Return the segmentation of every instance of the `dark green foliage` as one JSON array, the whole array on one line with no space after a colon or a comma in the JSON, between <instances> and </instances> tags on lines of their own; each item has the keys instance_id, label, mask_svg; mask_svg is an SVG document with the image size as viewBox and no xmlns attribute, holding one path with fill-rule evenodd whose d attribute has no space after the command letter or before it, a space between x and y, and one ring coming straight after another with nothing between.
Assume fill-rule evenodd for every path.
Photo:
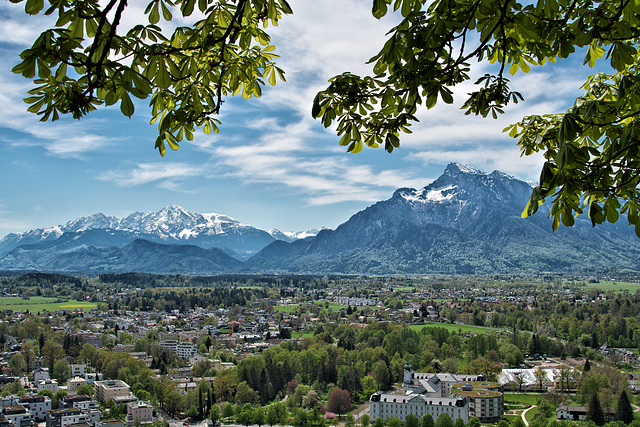
<instances>
[{"instance_id":1,"label":"dark green foliage","mask_svg":"<svg viewBox=\"0 0 640 427\"><path fill-rule=\"evenodd\" d=\"M438 417L435 424L435 427L454 427L454 422L450 415L447 413L443 413L438 416Z\"/></svg>"},{"instance_id":2,"label":"dark green foliage","mask_svg":"<svg viewBox=\"0 0 640 427\"><path fill-rule=\"evenodd\" d=\"M416 416L412 414L407 414L405 418L405 427L419 427L420 422Z\"/></svg>"},{"instance_id":3,"label":"dark green foliage","mask_svg":"<svg viewBox=\"0 0 640 427\"><path fill-rule=\"evenodd\" d=\"M629 424L633 421L634 417L633 410L630 403L628 396L625 390L622 390L619 396L615 416L615 420L624 422L625 424Z\"/></svg>"},{"instance_id":4,"label":"dark green foliage","mask_svg":"<svg viewBox=\"0 0 640 427\"><path fill-rule=\"evenodd\" d=\"M435 427L435 422L433 418L432 414L428 413L424 415L421 420L421 427Z\"/></svg>"},{"instance_id":5,"label":"dark green foliage","mask_svg":"<svg viewBox=\"0 0 640 427\"><path fill-rule=\"evenodd\" d=\"M601 426L605 424L604 412L603 411L598 397L596 393L593 393L589 403L587 415L587 421L593 421L596 425Z\"/></svg>"}]
</instances>

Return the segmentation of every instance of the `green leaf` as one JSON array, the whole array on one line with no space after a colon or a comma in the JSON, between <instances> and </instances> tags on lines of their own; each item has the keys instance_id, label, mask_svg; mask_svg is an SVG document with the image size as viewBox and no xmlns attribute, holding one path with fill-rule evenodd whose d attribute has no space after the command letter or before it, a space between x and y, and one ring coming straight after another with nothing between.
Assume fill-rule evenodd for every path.
<instances>
[{"instance_id":1,"label":"green leaf","mask_svg":"<svg viewBox=\"0 0 640 427\"><path fill-rule=\"evenodd\" d=\"M167 68L167 64L164 60L159 60L157 64L158 66L154 81L161 89L167 89L172 83L171 77Z\"/></svg>"},{"instance_id":2,"label":"green leaf","mask_svg":"<svg viewBox=\"0 0 640 427\"><path fill-rule=\"evenodd\" d=\"M25 4L25 12L30 15L35 15L39 13L44 7L44 0L27 0Z\"/></svg>"},{"instance_id":3,"label":"green leaf","mask_svg":"<svg viewBox=\"0 0 640 427\"><path fill-rule=\"evenodd\" d=\"M377 19L380 19L386 15L387 11L387 4L385 0L374 0L372 11L373 16Z\"/></svg>"},{"instance_id":4,"label":"green leaf","mask_svg":"<svg viewBox=\"0 0 640 427\"><path fill-rule=\"evenodd\" d=\"M135 109L132 101L127 92L124 92L121 98L120 110L125 116L130 117L134 114Z\"/></svg>"},{"instance_id":5,"label":"green leaf","mask_svg":"<svg viewBox=\"0 0 640 427\"><path fill-rule=\"evenodd\" d=\"M186 16L190 16L193 12L195 6L196 0L183 0L181 7L181 12L186 18Z\"/></svg>"},{"instance_id":6,"label":"green leaf","mask_svg":"<svg viewBox=\"0 0 640 427\"><path fill-rule=\"evenodd\" d=\"M158 23L160 19L159 7L157 2L156 1L150 11L148 19L150 23L154 25Z\"/></svg>"},{"instance_id":7,"label":"green leaf","mask_svg":"<svg viewBox=\"0 0 640 427\"><path fill-rule=\"evenodd\" d=\"M451 92L448 88L444 87L441 87L440 91L440 95L443 101L448 104L452 104L453 102L453 97Z\"/></svg>"}]
</instances>

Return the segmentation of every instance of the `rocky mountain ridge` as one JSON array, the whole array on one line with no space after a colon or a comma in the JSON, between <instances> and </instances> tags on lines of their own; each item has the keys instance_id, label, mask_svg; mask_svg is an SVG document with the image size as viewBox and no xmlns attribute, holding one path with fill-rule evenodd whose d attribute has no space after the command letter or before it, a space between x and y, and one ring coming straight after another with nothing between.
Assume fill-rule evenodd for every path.
<instances>
[{"instance_id":1,"label":"rocky mountain ridge","mask_svg":"<svg viewBox=\"0 0 640 427\"><path fill-rule=\"evenodd\" d=\"M622 218L615 224L607 224L593 228L587 218L578 217L575 227L553 231L544 206L532 217L524 219L520 215L532 190L531 184L497 171L487 173L456 163L450 163L440 177L422 189L400 188L389 199L378 202L357 213L334 230L324 229L303 238L274 231L266 232L218 214L197 214L173 205L155 213L135 213L121 220L99 214L77 219L57 228L34 231L0 241L0 269L10 270L31 269L51 271L95 272L115 272L134 271L178 274L256 273L359 274L493 274L584 273L625 269L640 270L640 241Z\"/></svg>"}]
</instances>

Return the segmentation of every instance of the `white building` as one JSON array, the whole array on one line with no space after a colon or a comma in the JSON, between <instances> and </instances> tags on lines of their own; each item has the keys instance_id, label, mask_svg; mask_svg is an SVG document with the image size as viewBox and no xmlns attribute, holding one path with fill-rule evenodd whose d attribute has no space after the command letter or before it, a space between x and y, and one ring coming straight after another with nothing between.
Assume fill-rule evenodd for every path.
<instances>
[{"instance_id":1,"label":"white building","mask_svg":"<svg viewBox=\"0 0 640 427\"><path fill-rule=\"evenodd\" d=\"M45 379L47 380L42 380L37 383L37 391L39 392L46 389L52 391L52 393L56 393L58 390L58 384L57 380L53 379Z\"/></svg>"},{"instance_id":2,"label":"white building","mask_svg":"<svg viewBox=\"0 0 640 427\"><path fill-rule=\"evenodd\" d=\"M82 364L72 364L70 365L71 371L71 376L72 378L79 377L84 378L84 377L86 373L86 365Z\"/></svg>"},{"instance_id":3,"label":"white building","mask_svg":"<svg viewBox=\"0 0 640 427\"><path fill-rule=\"evenodd\" d=\"M52 409L52 402L50 398L46 396L38 395L32 395L30 396L24 396L20 397L19 404L27 408L31 411L33 415L35 420L40 421L45 420L46 414L48 411Z\"/></svg>"},{"instance_id":4,"label":"white building","mask_svg":"<svg viewBox=\"0 0 640 427\"><path fill-rule=\"evenodd\" d=\"M33 424L34 417L33 413L23 406L21 405L15 405L13 406L7 406L2 408L2 412L8 421L12 423L15 427L28 426L34 425Z\"/></svg>"},{"instance_id":5,"label":"white building","mask_svg":"<svg viewBox=\"0 0 640 427\"><path fill-rule=\"evenodd\" d=\"M39 381L45 380L50 378L49 372L49 368L38 368L40 369L36 369L33 373L34 379L34 383L38 385Z\"/></svg>"},{"instance_id":6,"label":"white building","mask_svg":"<svg viewBox=\"0 0 640 427\"><path fill-rule=\"evenodd\" d=\"M418 394L401 395L395 394L386 394L378 392L371 396L370 401L370 412L372 421L380 417L384 422L389 418L394 417L399 419L404 423L407 415L412 414L420 419L429 412L436 420L440 414L448 413L453 420L460 418L467 424L469 417L469 407L468 400L464 397L456 397L452 398L440 397L430 397L426 395Z\"/></svg>"},{"instance_id":7,"label":"white building","mask_svg":"<svg viewBox=\"0 0 640 427\"><path fill-rule=\"evenodd\" d=\"M195 344L187 343L179 343L176 347L176 352L177 356L183 359L187 360L194 356L197 352L197 347Z\"/></svg>"},{"instance_id":8,"label":"white building","mask_svg":"<svg viewBox=\"0 0 640 427\"><path fill-rule=\"evenodd\" d=\"M504 412L504 405L502 389L499 383L488 383L483 375L464 375L425 373L416 373L408 363L404 369L403 395L378 392L370 397L370 411L372 420L380 418L384 421L391 417L399 418L403 423L407 415L412 414L420 419L429 412L435 420L443 413L449 414L453 420L460 418L466 423L470 417L477 417L483 422L491 422L501 419Z\"/></svg>"}]
</instances>

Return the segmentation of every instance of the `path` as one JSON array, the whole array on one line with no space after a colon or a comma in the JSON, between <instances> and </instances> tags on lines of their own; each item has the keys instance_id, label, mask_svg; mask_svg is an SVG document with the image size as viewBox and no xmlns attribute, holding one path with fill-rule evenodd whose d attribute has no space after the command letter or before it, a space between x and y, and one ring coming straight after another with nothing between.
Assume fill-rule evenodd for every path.
<instances>
[{"instance_id":1,"label":"path","mask_svg":"<svg viewBox=\"0 0 640 427\"><path fill-rule=\"evenodd\" d=\"M525 410L521 413L521 417L525 425L525 426L529 426L529 423L526 418L525 415L528 411L532 409L537 407L537 405L531 405L530 407Z\"/></svg>"}]
</instances>

